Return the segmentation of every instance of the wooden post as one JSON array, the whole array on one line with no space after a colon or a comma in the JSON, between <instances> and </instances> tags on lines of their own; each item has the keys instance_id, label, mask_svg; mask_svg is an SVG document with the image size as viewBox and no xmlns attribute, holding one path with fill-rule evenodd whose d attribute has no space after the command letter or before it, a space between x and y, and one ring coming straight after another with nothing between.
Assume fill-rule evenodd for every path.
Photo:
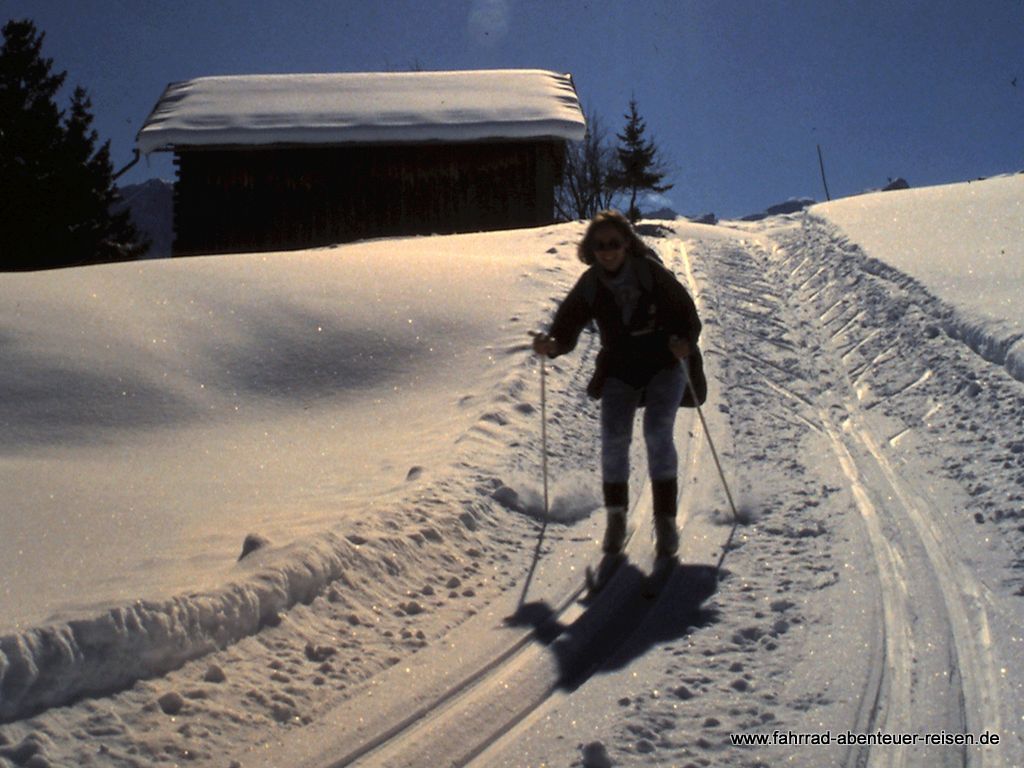
<instances>
[{"instance_id":1,"label":"wooden post","mask_svg":"<svg viewBox=\"0 0 1024 768\"><path fill-rule=\"evenodd\" d=\"M820 168L824 187L827 201L831 200L827 183L823 161L821 146L818 143L817 148Z\"/></svg>"}]
</instances>

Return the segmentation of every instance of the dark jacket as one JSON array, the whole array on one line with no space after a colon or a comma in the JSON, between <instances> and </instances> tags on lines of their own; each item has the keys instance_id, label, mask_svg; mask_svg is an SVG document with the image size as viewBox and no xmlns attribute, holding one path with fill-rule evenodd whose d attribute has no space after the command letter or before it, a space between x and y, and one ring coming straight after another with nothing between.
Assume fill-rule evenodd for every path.
<instances>
[{"instance_id":1,"label":"dark jacket","mask_svg":"<svg viewBox=\"0 0 1024 768\"><path fill-rule=\"evenodd\" d=\"M699 402L703 402L706 392L701 356L697 346L701 325L693 300L673 274L653 256L630 257L641 291L628 326L623 320L621 311L611 291L599 277L600 266L594 264L583 274L557 310L550 332L559 345L559 355L572 351L584 326L592 320L596 321L601 341L595 373L587 390L592 397L599 397L605 377L615 377L636 388L643 388L658 371L680 363L668 347L669 336L675 335L688 340L695 353L689 359L691 380L698 392ZM695 403L688 387L681 405L692 407Z\"/></svg>"}]
</instances>

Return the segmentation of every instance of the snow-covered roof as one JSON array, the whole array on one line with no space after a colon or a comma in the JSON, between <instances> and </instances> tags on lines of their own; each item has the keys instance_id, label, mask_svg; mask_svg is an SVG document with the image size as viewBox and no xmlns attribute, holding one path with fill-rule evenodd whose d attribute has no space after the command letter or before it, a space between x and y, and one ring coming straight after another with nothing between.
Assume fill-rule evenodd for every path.
<instances>
[{"instance_id":1,"label":"snow-covered roof","mask_svg":"<svg viewBox=\"0 0 1024 768\"><path fill-rule=\"evenodd\" d=\"M548 138L579 140L585 133L585 122L570 75L540 70L486 70L478 71L302 74L205 77L169 85L137 136L138 146L143 153L189 146L305 144L460 142L494 139L525 139Z\"/></svg>"}]
</instances>

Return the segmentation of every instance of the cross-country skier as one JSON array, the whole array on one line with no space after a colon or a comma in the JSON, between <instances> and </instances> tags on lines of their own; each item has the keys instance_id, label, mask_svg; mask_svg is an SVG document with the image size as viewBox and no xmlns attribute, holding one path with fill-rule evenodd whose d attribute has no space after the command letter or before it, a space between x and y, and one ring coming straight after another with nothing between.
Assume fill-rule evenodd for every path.
<instances>
[{"instance_id":1,"label":"cross-country skier","mask_svg":"<svg viewBox=\"0 0 1024 768\"><path fill-rule=\"evenodd\" d=\"M676 409L682 405L694 406L687 383L688 369L702 400L706 391L697 343L701 327L695 305L686 290L635 232L627 218L617 211L604 211L594 216L577 248L578 258L589 267L559 306L549 332L534 336L533 351L553 358L572 351L585 324L595 319L600 335L601 347L587 393L601 401L601 463L607 526L602 549L611 555L621 551L625 543L628 502L629 454L636 408L645 407L643 425L652 490L658 557L674 556L679 546L676 523L678 459L673 437Z\"/></svg>"}]
</instances>

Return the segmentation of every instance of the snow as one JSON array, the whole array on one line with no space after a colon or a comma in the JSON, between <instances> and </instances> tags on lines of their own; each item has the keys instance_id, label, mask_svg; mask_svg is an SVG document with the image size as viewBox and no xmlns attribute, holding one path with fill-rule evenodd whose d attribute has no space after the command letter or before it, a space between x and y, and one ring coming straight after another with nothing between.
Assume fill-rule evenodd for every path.
<instances>
[{"instance_id":1,"label":"snow","mask_svg":"<svg viewBox=\"0 0 1024 768\"><path fill-rule=\"evenodd\" d=\"M538 257L518 251L515 235L378 242L335 251L210 258L7 276L0 287L6 341L0 382L5 430L3 485L11 490L8 513L26 522L0 541L0 558L7 563L0 629L75 615L78 609L136 597L203 584L208 574L221 575L238 554L246 531L255 530L281 544L388 489L402 488L411 466L430 467L475 417L473 408L457 404L491 381L497 358L483 351L512 306L489 298L509 295L509 285L528 285Z\"/></svg>"},{"instance_id":2,"label":"snow","mask_svg":"<svg viewBox=\"0 0 1024 768\"><path fill-rule=\"evenodd\" d=\"M847 198L813 207L812 212L839 227L870 256L918 280L926 291L946 303L953 312L947 327L989 360L1005 365L1016 378L1024 380L1024 305L1020 300L1024 271L1024 173L966 183L953 195L944 187L921 188Z\"/></svg>"},{"instance_id":3,"label":"snow","mask_svg":"<svg viewBox=\"0 0 1024 768\"><path fill-rule=\"evenodd\" d=\"M998 298L1019 259L1020 180L1014 177L921 190L877 193L752 222L648 222L640 230L699 299L710 393L702 415L739 508L734 521L698 414L679 411L681 565L653 601L640 596L653 551L642 441L635 443L629 557L596 600L581 596L584 567L596 563L603 522L599 496L597 407L583 393L597 348L589 331L573 354L546 365L551 509L545 514L540 466L540 369L528 345L583 269L574 256L582 223L496 233L381 240L299 252L191 258L0 276L0 390L3 589L0 602L0 766L325 765L350 757L365 765L675 765L1018 764L1024 714L1024 534L1024 385L994 353L1020 309ZM1000 745L840 747L841 734L979 734L998 733ZM735 734L775 735L775 745L738 746ZM238 561L249 533L270 542ZM371 749L376 737L408 726L408 734ZM952 279L970 259L973 288ZM792 743L811 734L830 734L832 744Z\"/></svg>"},{"instance_id":4,"label":"snow","mask_svg":"<svg viewBox=\"0 0 1024 768\"><path fill-rule=\"evenodd\" d=\"M186 146L435 142L455 142L549 138L581 140L585 131L585 122L570 74L525 69L434 72L342 73L203 77L169 85L137 136L139 149L144 153Z\"/></svg>"}]
</instances>

